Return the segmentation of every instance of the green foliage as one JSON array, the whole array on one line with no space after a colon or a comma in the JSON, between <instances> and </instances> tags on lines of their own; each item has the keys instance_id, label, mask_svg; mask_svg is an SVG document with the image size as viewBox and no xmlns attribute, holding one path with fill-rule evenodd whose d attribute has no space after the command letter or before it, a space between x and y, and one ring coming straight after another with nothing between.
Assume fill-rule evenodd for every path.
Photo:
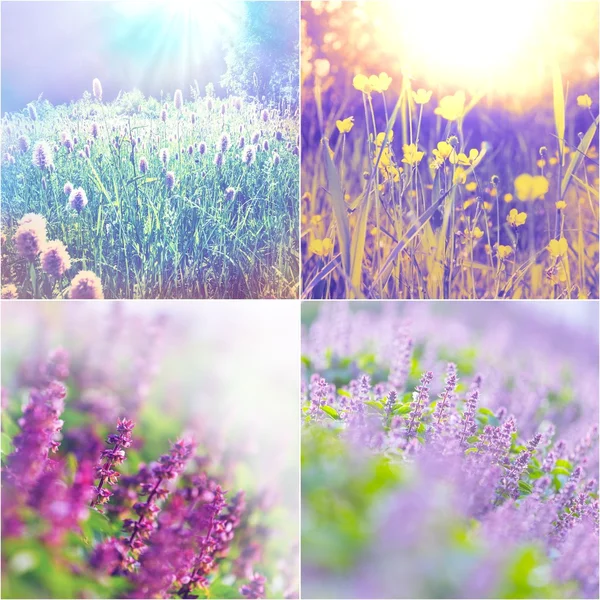
<instances>
[{"instance_id":1,"label":"green foliage","mask_svg":"<svg viewBox=\"0 0 600 600\"><path fill-rule=\"evenodd\" d=\"M297 4L284 2L278 3L255 2L246 4L247 11L243 25L244 33L229 45L225 55L227 70L220 82L229 93L252 96L259 99L263 97L276 103L283 99L296 104L298 100L299 41L297 36L290 35L290 31L297 32L298 11Z\"/></svg>"}]
</instances>

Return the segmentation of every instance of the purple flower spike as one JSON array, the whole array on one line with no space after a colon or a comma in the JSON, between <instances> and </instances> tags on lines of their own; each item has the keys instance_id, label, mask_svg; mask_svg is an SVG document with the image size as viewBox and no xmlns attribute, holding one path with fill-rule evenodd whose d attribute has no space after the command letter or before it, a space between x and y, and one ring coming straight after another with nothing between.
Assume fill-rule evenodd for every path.
<instances>
[{"instance_id":1,"label":"purple flower spike","mask_svg":"<svg viewBox=\"0 0 600 600\"><path fill-rule=\"evenodd\" d=\"M429 387L433 378L433 374L431 371L427 371L422 375L419 387L418 385L413 395L413 400L411 404L411 409L407 426L406 437L409 438L416 434L423 412L424 406L429 402Z\"/></svg>"},{"instance_id":2,"label":"purple flower spike","mask_svg":"<svg viewBox=\"0 0 600 600\"><path fill-rule=\"evenodd\" d=\"M245 598L254 599L259 599L265 597L265 577L257 573L255 573L249 583L250 584L245 585L240 588L240 592Z\"/></svg>"},{"instance_id":3,"label":"purple flower spike","mask_svg":"<svg viewBox=\"0 0 600 600\"><path fill-rule=\"evenodd\" d=\"M96 467L96 472L97 476L100 480L95 490L95 496L92 500L91 505L93 507L98 504L103 504L107 502L112 495L110 491L103 487L104 484L113 485L118 481L119 473L113 468L125 461L125 454L124 449L130 447L132 442L131 432L134 427L133 421L124 418L117 421L117 434L110 434L106 440L107 444L113 445L113 448L103 450L101 457L102 463Z\"/></svg>"},{"instance_id":4,"label":"purple flower spike","mask_svg":"<svg viewBox=\"0 0 600 600\"><path fill-rule=\"evenodd\" d=\"M48 457L51 452L55 452L59 446L58 436L64 423L59 418L64 409L64 399L66 395L66 389L61 383L53 382L43 389L36 389L31 392L30 400L19 423L21 430L13 439L14 451L8 458L7 468L9 479L18 487L22 489L29 489L35 483L49 463Z\"/></svg>"},{"instance_id":5,"label":"purple flower spike","mask_svg":"<svg viewBox=\"0 0 600 600\"><path fill-rule=\"evenodd\" d=\"M124 529L131 532L126 544L133 550L138 550L145 546L144 540L149 536L153 529L156 515L160 510L156 503L157 500L164 500L169 494L169 489L160 486L164 481L174 479L184 470L187 460L191 457L194 447L193 443L184 440L180 440L174 443L169 453L160 457L159 462L153 466L150 481L142 484L142 495L147 495L146 501L136 503L133 507L134 511L138 516L137 520L128 519L124 520Z\"/></svg>"}]
</instances>

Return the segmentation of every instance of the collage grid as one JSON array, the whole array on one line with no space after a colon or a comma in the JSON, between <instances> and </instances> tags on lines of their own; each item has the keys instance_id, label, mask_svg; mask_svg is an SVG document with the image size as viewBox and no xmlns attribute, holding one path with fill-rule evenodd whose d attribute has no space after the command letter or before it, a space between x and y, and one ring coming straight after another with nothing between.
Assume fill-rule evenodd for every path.
<instances>
[{"instance_id":1,"label":"collage grid","mask_svg":"<svg viewBox=\"0 0 600 600\"><path fill-rule=\"evenodd\" d=\"M590 0L507 0L501 8L473 0L171 0L0 0L1 453L0 588L1 598L274 598L278 599L599 598L600 249L599 192L600 1Z\"/></svg>"}]
</instances>

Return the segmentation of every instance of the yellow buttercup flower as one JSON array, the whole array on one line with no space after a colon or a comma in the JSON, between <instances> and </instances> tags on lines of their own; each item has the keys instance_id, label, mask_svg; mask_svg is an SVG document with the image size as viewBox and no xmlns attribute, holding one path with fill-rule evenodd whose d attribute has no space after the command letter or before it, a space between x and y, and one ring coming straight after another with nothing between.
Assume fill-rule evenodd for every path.
<instances>
[{"instance_id":1,"label":"yellow buttercup flower","mask_svg":"<svg viewBox=\"0 0 600 600\"><path fill-rule=\"evenodd\" d=\"M547 248L552 258L557 258L566 255L568 251L568 244L565 238L561 237L559 240L553 239L549 243Z\"/></svg>"},{"instance_id":2,"label":"yellow buttercup flower","mask_svg":"<svg viewBox=\"0 0 600 600\"><path fill-rule=\"evenodd\" d=\"M479 156L479 151L476 149L471 149L468 156L463 153L456 154L455 152L450 155L449 159L452 164L457 164L467 166L471 166Z\"/></svg>"},{"instance_id":3,"label":"yellow buttercup flower","mask_svg":"<svg viewBox=\"0 0 600 600\"><path fill-rule=\"evenodd\" d=\"M437 148L433 149L433 154L439 162L444 162L448 158L454 153L454 149L447 141L441 141L437 144Z\"/></svg>"},{"instance_id":4,"label":"yellow buttercup flower","mask_svg":"<svg viewBox=\"0 0 600 600\"><path fill-rule=\"evenodd\" d=\"M353 79L353 87L358 90L364 93L369 94L373 89L368 77L362 74L358 74Z\"/></svg>"},{"instance_id":5,"label":"yellow buttercup flower","mask_svg":"<svg viewBox=\"0 0 600 600\"><path fill-rule=\"evenodd\" d=\"M566 207L566 202L564 201L559 201L555 202L555 205L558 210L564 210Z\"/></svg>"},{"instance_id":6,"label":"yellow buttercup flower","mask_svg":"<svg viewBox=\"0 0 600 600\"><path fill-rule=\"evenodd\" d=\"M424 105L430 101L432 95L432 91L427 91L423 88L419 88L416 92L414 91L412 92L412 96L415 103L419 105Z\"/></svg>"},{"instance_id":7,"label":"yellow buttercup flower","mask_svg":"<svg viewBox=\"0 0 600 600\"><path fill-rule=\"evenodd\" d=\"M387 73L383 72L378 75L378 85L374 89L381 93L388 90L390 85L391 85L392 79Z\"/></svg>"},{"instance_id":8,"label":"yellow buttercup flower","mask_svg":"<svg viewBox=\"0 0 600 600\"><path fill-rule=\"evenodd\" d=\"M464 91L458 91L452 96L446 96L441 99L438 107L434 110L435 114L439 115L443 118L449 121L455 121L463 117L465 112L465 107L466 97Z\"/></svg>"},{"instance_id":9,"label":"yellow buttercup flower","mask_svg":"<svg viewBox=\"0 0 600 600\"><path fill-rule=\"evenodd\" d=\"M477 184L475 181L471 181L465 185L465 189L470 192L474 192L477 188Z\"/></svg>"},{"instance_id":10,"label":"yellow buttercup flower","mask_svg":"<svg viewBox=\"0 0 600 600\"><path fill-rule=\"evenodd\" d=\"M543 197L548 192L549 186L548 178L547 180L545 176L534 176L524 173L526 174L521 174L514 180L515 193L518 199L522 201L531 201Z\"/></svg>"},{"instance_id":11,"label":"yellow buttercup flower","mask_svg":"<svg viewBox=\"0 0 600 600\"><path fill-rule=\"evenodd\" d=\"M582 108L587 108L587 109L591 108L592 104L592 100L590 96L588 94L584 94L577 97L577 105Z\"/></svg>"},{"instance_id":12,"label":"yellow buttercup flower","mask_svg":"<svg viewBox=\"0 0 600 600\"><path fill-rule=\"evenodd\" d=\"M507 258L512 254L513 250L514 249L510 246L506 245L498 245L497 248L497 253L499 260L503 260Z\"/></svg>"},{"instance_id":13,"label":"yellow buttercup flower","mask_svg":"<svg viewBox=\"0 0 600 600\"><path fill-rule=\"evenodd\" d=\"M510 193L506 193L503 198L506 203L509 203L513 201L513 195Z\"/></svg>"},{"instance_id":14,"label":"yellow buttercup flower","mask_svg":"<svg viewBox=\"0 0 600 600\"><path fill-rule=\"evenodd\" d=\"M343 120L337 120L336 125L340 133L344 134L350 132L354 124L354 118L355 117L351 116Z\"/></svg>"},{"instance_id":15,"label":"yellow buttercup flower","mask_svg":"<svg viewBox=\"0 0 600 600\"><path fill-rule=\"evenodd\" d=\"M312 225L318 225L322 220L322 215L320 215L316 214L318 215L313 215L310 220Z\"/></svg>"},{"instance_id":16,"label":"yellow buttercup flower","mask_svg":"<svg viewBox=\"0 0 600 600\"><path fill-rule=\"evenodd\" d=\"M486 212L490 212L492 208L492 203L483 201L483 207Z\"/></svg>"},{"instance_id":17,"label":"yellow buttercup flower","mask_svg":"<svg viewBox=\"0 0 600 600\"><path fill-rule=\"evenodd\" d=\"M507 217L507 221L511 226L516 227L522 226L526 221L528 215L524 212L520 212L516 209L512 209Z\"/></svg>"},{"instance_id":18,"label":"yellow buttercup flower","mask_svg":"<svg viewBox=\"0 0 600 600\"><path fill-rule=\"evenodd\" d=\"M456 184L462 184L466 183L466 177L467 179L466 171L461 167L457 167L455 170L453 178L453 183Z\"/></svg>"},{"instance_id":19,"label":"yellow buttercup flower","mask_svg":"<svg viewBox=\"0 0 600 600\"><path fill-rule=\"evenodd\" d=\"M416 144L406 144L403 147L404 158L403 156L402 162L406 163L410 165L416 165L420 162L424 155L424 151L418 151Z\"/></svg>"},{"instance_id":20,"label":"yellow buttercup flower","mask_svg":"<svg viewBox=\"0 0 600 600\"><path fill-rule=\"evenodd\" d=\"M333 241L329 238L324 238L323 240L317 239L312 240L309 247L309 251L314 254L320 256L325 256L329 254L333 249Z\"/></svg>"},{"instance_id":21,"label":"yellow buttercup flower","mask_svg":"<svg viewBox=\"0 0 600 600\"><path fill-rule=\"evenodd\" d=\"M375 142L376 146L379 147L384 143L385 136L385 132L381 132L377 134ZM388 144L392 144L394 137L394 133L392 129L389 133L388 140Z\"/></svg>"},{"instance_id":22,"label":"yellow buttercup flower","mask_svg":"<svg viewBox=\"0 0 600 600\"><path fill-rule=\"evenodd\" d=\"M473 242L483 237L483 231L479 227L475 226L472 230L466 229L464 231L464 235L463 242L466 243L470 241Z\"/></svg>"}]
</instances>

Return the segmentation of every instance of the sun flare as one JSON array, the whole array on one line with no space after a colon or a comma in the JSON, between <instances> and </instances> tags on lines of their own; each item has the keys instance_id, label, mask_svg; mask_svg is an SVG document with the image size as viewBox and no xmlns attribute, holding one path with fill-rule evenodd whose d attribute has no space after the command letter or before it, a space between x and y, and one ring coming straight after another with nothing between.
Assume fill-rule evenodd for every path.
<instances>
[{"instance_id":1,"label":"sun flare","mask_svg":"<svg viewBox=\"0 0 600 600\"><path fill-rule=\"evenodd\" d=\"M548 72L556 60L565 74L575 71L592 76L598 73L597 54L583 63L574 59L578 49L598 30L597 5L591 2L570 2L557 4L541 0L511 1L496 5L470 0L452 3L410 3L398 10L393 3L364 3L363 9L374 24L379 36L379 44L388 49L393 48L399 57L401 69L417 79L425 79L431 86L450 83L455 87L517 96L531 94L548 80Z\"/></svg>"}]
</instances>

